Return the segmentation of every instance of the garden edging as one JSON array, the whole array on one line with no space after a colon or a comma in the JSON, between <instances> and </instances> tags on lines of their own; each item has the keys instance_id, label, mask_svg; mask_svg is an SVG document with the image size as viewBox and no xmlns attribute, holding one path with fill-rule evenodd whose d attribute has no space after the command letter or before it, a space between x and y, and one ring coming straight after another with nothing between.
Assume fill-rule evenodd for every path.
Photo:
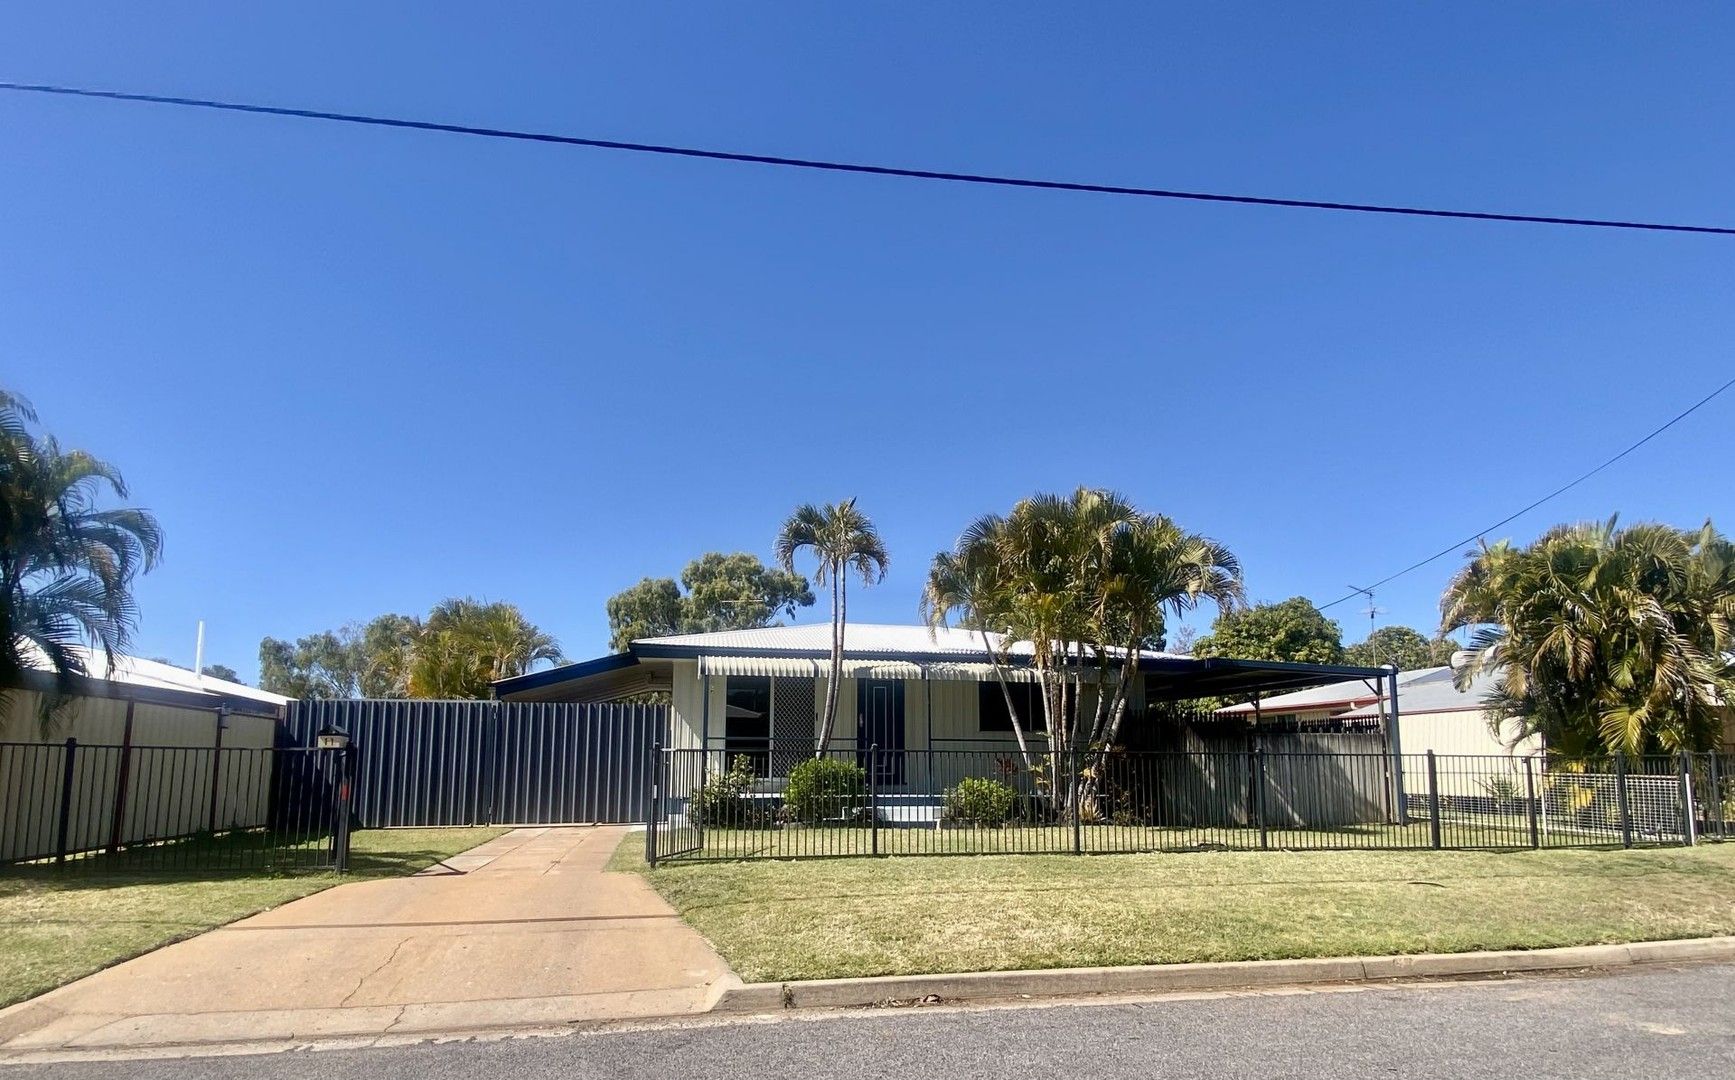
<instances>
[{"instance_id":1,"label":"garden edging","mask_svg":"<svg viewBox=\"0 0 1735 1080\"><path fill-rule=\"evenodd\" d=\"M939 974L724 985L710 1011L728 1013L765 1013L787 1009L857 1007L935 998L947 1001L1079 996L1101 994L1241 989L1266 987L1373 982L1412 978L1457 977L1597 968L1608 969L1649 963L1735 961L1735 936L1539 949L1364 957L1296 959Z\"/></svg>"}]
</instances>

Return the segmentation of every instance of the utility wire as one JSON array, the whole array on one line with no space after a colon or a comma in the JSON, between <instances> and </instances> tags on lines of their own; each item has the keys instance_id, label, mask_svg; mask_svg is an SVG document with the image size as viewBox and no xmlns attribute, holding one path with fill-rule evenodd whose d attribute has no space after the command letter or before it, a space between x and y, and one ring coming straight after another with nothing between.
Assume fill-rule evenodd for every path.
<instances>
[{"instance_id":1,"label":"utility wire","mask_svg":"<svg viewBox=\"0 0 1735 1080\"><path fill-rule=\"evenodd\" d=\"M1355 590L1317 609L1322 611L1352 599L1363 593L1377 589L1441 558L1458 551L1580 484L1621 460L1734 386L1735 378L1731 378L1706 396L1610 458L1564 485L1552 491L1517 511L1462 540L1455 543L1376 582L1365 590Z\"/></svg>"},{"instance_id":2,"label":"utility wire","mask_svg":"<svg viewBox=\"0 0 1735 1080\"><path fill-rule=\"evenodd\" d=\"M148 103L535 142L671 156L835 172L1030 189L1092 193L1202 202L1438 218L1735 236L1733 227L1459 210L1231 194L978 174L779 156L644 143L286 107L52 85L0 82L0 90Z\"/></svg>"}]
</instances>

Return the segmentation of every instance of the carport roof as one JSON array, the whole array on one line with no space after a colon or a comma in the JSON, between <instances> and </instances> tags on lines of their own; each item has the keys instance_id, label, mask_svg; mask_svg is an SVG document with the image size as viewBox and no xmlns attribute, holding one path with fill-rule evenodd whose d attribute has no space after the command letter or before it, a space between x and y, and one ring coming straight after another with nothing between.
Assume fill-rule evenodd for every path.
<instances>
[{"instance_id":1,"label":"carport roof","mask_svg":"<svg viewBox=\"0 0 1735 1080\"><path fill-rule=\"evenodd\" d=\"M731 658L829 660L830 628L827 623L637 639L626 652L504 680L493 684L496 698L532 695L546 701L568 689L578 701L595 692L637 692L624 689L639 683L631 669L656 660ZM1333 681L1380 678L1390 672L1377 668L1189 657L1145 649L1139 663L1145 675L1147 700L1167 701L1212 696L1240 697L1281 692ZM847 625L844 652L846 660L907 663L932 678L955 678L970 665L991 660L978 633L958 628L864 624ZM1013 642L1004 647L1013 667L1029 666L1033 650L1027 642Z\"/></svg>"}]
</instances>

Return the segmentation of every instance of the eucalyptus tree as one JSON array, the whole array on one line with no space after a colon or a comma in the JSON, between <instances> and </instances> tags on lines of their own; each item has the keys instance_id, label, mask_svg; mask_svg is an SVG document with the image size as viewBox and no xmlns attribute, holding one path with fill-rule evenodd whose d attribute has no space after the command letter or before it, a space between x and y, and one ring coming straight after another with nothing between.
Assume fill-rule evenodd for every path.
<instances>
[{"instance_id":1,"label":"eucalyptus tree","mask_svg":"<svg viewBox=\"0 0 1735 1080\"><path fill-rule=\"evenodd\" d=\"M815 586L831 588L831 653L826 697L816 755L821 757L829 746L835 726L847 616L847 576L853 570L867 586L883 580L889 567L889 554L873 523L856 508L854 497L841 502L817 507L810 503L798 506L780 527L774 545L777 560L786 572L795 573L795 556L804 551L812 554L816 564L812 577Z\"/></svg>"},{"instance_id":2,"label":"eucalyptus tree","mask_svg":"<svg viewBox=\"0 0 1735 1080\"><path fill-rule=\"evenodd\" d=\"M137 508L100 508L105 496L126 500L129 491L117 469L81 450L63 450L51 436L33 434L35 414L24 399L0 390L0 695L21 684L25 673L46 662L54 687L43 699L45 724L63 706L78 677L88 674L80 644L100 649L109 661L127 646L139 614L131 590L135 575L150 570L159 560L163 538L154 516Z\"/></svg>"},{"instance_id":3,"label":"eucalyptus tree","mask_svg":"<svg viewBox=\"0 0 1735 1080\"><path fill-rule=\"evenodd\" d=\"M1571 756L1609 752L1699 751L1713 748L1721 738L1723 706L1735 698L1730 656L1735 650L1735 547L1709 523L1692 532L1650 522L1621 528L1613 517L1604 522L1558 526L1524 548L1505 541L1484 545L1453 579L1442 598L1442 634L1468 627L1473 631L1467 656L1454 675L1461 688L1485 672L1494 686L1484 702L1491 728L1501 733L1514 726L1518 739L1539 734L1550 750Z\"/></svg>"},{"instance_id":4,"label":"eucalyptus tree","mask_svg":"<svg viewBox=\"0 0 1735 1080\"><path fill-rule=\"evenodd\" d=\"M965 530L953 550L935 556L924 592L923 613L930 625L944 625L950 617L981 633L1005 693L1006 642L1028 642L1049 736L1047 761L1036 771L1039 782L1049 785L1062 814L1072 816L1094 798L1108 749L1117 741L1146 646L1162 633L1165 615L1188 612L1207 600L1226 608L1242 602L1240 564L1220 542L1186 531L1166 516L1141 512L1115 493L1080 487L1070 496L1040 494L1017 503L1007 516L985 515ZM1007 692L1007 707L1028 766L1031 756L1025 747L1024 724Z\"/></svg>"}]
</instances>

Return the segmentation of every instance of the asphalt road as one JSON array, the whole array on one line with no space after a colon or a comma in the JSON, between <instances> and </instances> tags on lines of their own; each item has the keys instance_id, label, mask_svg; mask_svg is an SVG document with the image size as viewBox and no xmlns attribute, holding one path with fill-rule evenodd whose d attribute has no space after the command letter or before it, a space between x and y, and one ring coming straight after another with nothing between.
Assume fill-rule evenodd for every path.
<instances>
[{"instance_id":1,"label":"asphalt road","mask_svg":"<svg viewBox=\"0 0 1735 1080\"><path fill-rule=\"evenodd\" d=\"M576 1078L670 1080L814 1078L1129 1078L1331 1078L1453 1077L1458 1078L1735 1077L1735 966L1706 966L1595 976L1292 993L1000 1009L921 1009L840 1014L722 1025L244 1057L18 1066L0 1069L1 1078L203 1080L209 1078L418 1080Z\"/></svg>"}]
</instances>

